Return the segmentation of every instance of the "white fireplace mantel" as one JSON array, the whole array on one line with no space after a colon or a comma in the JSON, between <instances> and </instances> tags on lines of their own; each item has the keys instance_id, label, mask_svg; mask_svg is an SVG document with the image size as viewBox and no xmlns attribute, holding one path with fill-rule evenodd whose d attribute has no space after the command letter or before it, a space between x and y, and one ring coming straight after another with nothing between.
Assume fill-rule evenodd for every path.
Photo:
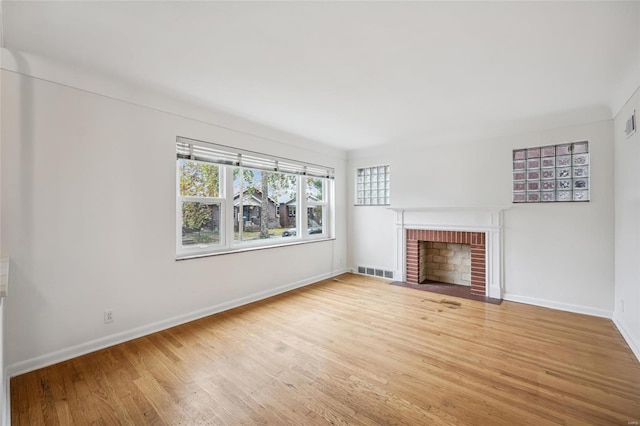
<instances>
[{"instance_id":1,"label":"white fireplace mantel","mask_svg":"<svg viewBox=\"0 0 640 426\"><path fill-rule=\"evenodd\" d=\"M403 282L406 276L406 229L419 229L474 232L484 232L486 236L486 296L493 298L502 299L504 270L503 259L503 212L509 207L497 206L436 206L432 207L393 207L389 209L396 212L397 256L395 278Z\"/></svg>"}]
</instances>

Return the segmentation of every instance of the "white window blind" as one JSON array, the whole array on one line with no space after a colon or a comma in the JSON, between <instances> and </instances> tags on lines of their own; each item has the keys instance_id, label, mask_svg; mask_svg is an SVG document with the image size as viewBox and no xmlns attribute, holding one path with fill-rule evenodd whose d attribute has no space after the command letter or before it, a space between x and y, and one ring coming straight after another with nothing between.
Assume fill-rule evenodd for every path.
<instances>
[{"instance_id":1,"label":"white window blind","mask_svg":"<svg viewBox=\"0 0 640 426\"><path fill-rule=\"evenodd\" d=\"M226 146L196 140L182 137L177 137L177 158L199 161L209 163L225 165L300 175L325 178L334 179L334 169L318 165L256 153Z\"/></svg>"}]
</instances>

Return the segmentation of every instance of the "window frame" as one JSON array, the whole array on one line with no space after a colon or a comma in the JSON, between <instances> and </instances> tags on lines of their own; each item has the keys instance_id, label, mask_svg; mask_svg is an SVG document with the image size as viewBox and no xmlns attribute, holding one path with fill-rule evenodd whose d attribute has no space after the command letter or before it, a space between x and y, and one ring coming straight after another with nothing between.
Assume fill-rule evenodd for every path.
<instances>
[{"instance_id":1,"label":"window frame","mask_svg":"<svg viewBox=\"0 0 640 426\"><path fill-rule=\"evenodd\" d=\"M179 137L177 137L176 180L176 260L180 260L261 249L265 249L334 239L332 221L334 214L335 204L328 200L333 200L334 182L333 169L308 163L304 163L249 151L245 151L221 145ZM296 236L236 241L234 231L235 220L234 213L234 170L238 168L280 173L296 177L296 201L295 205L296 217ZM182 245L182 207L185 202L196 202L219 205L220 221L218 228L220 237L218 243L188 247ZM219 197L182 196L180 192L180 159L217 165L219 176ZM198 146L228 153L230 159L234 154L240 158L243 153L248 153L255 164L263 158L265 162L282 160L290 169L286 171L271 170L246 166L239 162L210 162L195 158L186 158L180 155L184 150L185 141L192 142ZM307 223L297 212L307 212L306 185L306 177L320 178L323 182L323 196L326 201L320 203L323 207L323 230L321 234L308 234ZM318 176L317 172L327 170L327 176ZM316 174L307 174L307 167ZM240 197L244 196L241 189ZM296 173L296 166L300 171ZM276 206L281 203L275 202Z\"/></svg>"},{"instance_id":2,"label":"window frame","mask_svg":"<svg viewBox=\"0 0 640 426\"><path fill-rule=\"evenodd\" d=\"M391 201L390 194L391 182L390 175L391 177L390 164L383 164L374 166L360 167L356 168L354 179L354 206L391 206ZM379 202L379 188L375 189L378 193L375 199L377 200L376 204L371 202L372 198L369 193L369 197L366 196L366 192L372 190L366 190L365 187L366 184L364 176L366 176L366 171L369 170L371 177L373 175L372 170L383 167L386 169L384 174L388 179L383 180L389 184L385 185L385 190L384 202ZM363 170L363 182L359 182L360 170ZM363 191L363 197L359 196L359 191ZM381 181L378 178L376 185ZM377 169L375 174L378 174Z\"/></svg>"},{"instance_id":3,"label":"window frame","mask_svg":"<svg viewBox=\"0 0 640 426\"><path fill-rule=\"evenodd\" d=\"M570 142L564 142L559 144L513 149L512 154L512 204L537 204L544 203L589 202L591 198L591 155L589 139Z\"/></svg>"},{"instance_id":4,"label":"window frame","mask_svg":"<svg viewBox=\"0 0 640 426\"><path fill-rule=\"evenodd\" d=\"M308 237L311 239L327 237L328 231L328 223L327 221L330 195L328 191L328 182L323 179L322 188L322 200L318 201L312 201L308 200L306 191L308 183L305 177L303 187L301 191L303 193L304 211L306 220L300 219L307 229L303 231L309 236L313 235L315 237ZM310 234L308 228L308 212L309 208L313 208L316 207L322 207L322 232L318 234Z\"/></svg>"},{"instance_id":5,"label":"window frame","mask_svg":"<svg viewBox=\"0 0 640 426\"><path fill-rule=\"evenodd\" d=\"M235 240L235 223L233 219L231 221L231 231L230 235L234 236L229 238L230 242L230 250L232 251L236 249L241 250L242 248L249 247L275 246L282 245L274 242L282 240L269 239L261 240ZM296 235L291 237L282 237L288 240L295 240L298 236L298 232L300 228L299 220L296 216ZM230 195L235 193L233 186L233 171L238 167L228 167L232 182ZM297 178L295 191L296 197L299 193L300 179ZM231 208L231 217L234 217L234 212L235 204ZM241 195L243 192L244 187L241 186ZM282 173L291 176L298 176L286 173ZM250 170L256 170L258 169L244 168ZM269 241L275 241L270 245ZM230 198L234 199L235 195ZM242 195L239 196L242 200Z\"/></svg>"},{"instance_id":6,"label":"window frame","mask_svg":"<svg viewBox=\"0 0 640 426\"><path fill-rule=\"evenodd\" d=\"M218 167L218 191L219 197L182 196L180 190L180 168L179 164L180 160L176 160L176 246L183 255L200 252L205 248L212 246L217 248L224 244L226 234L225 225L225 208L226 200L224 196L225 192L225 177L220 167ZM185 247L182 243L183 239L182 230L182 216L183 204L186 202L193 202L211 205L219 205L219 210L220 216L218 229L219 235L219 243L208 244L204 247L195 245L191 247ZM184 160L204 164L208 164L197 160Z\"/></svg>"},{"instance_id":7,"label":"window frame","mask_svg":"<svg viewBox=\"0 0 640 426\"><path fill-rule=\"evenodd\" d=\"M181 225L177 227L177 233L178 243L180 246L182 252L197 252L209 247L218 247L223 244L225 236L224 222L225 212L225 201L224 199L209 197L190 197L180 196L177 205L177 214L178 218L177 221ZM183 241L182 228L182 207L185 202L192 202L209 205L219 205L219 214L220 214L218 230L219 234L219 243L208 243L204 248L202 243L198 248L195 244L193 247L186 247L180 243Z\"/></svg>"}]
</instances>

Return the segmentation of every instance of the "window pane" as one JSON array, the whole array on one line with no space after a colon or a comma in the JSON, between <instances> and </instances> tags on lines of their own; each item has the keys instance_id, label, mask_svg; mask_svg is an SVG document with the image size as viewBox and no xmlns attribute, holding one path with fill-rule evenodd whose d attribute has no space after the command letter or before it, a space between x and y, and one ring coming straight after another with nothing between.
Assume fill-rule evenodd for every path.
<instances>
[{"instance_id":1,"label":"window pane","mask_svg":"<svg viewBox=\"0 0 640 426\"><path fill-rule=\"evenodd\" d=\"M306 193L307 201L318 202L325 201L324 186L324 179L320 178L311 178L309 177L305 179L306 181Z\"/></svg>"},{"instance_id":2,"label":"window pane","mask_svg":"<svg viewBox=\"0 0 640 426\"><path fill-rule=\"evenodd\" d=\"M588 141L549 146L513 151L513 180L514 202L548 202L589 201L589 165ZM523 187L525 178L527 194L526 198L514 192L524 191ZM525 150L527 159L522 160ZM538 190L543 190L539 195Z\"/></svg>"},{"instance_id":3,"label":"window pane","mask_svg":"<svg viewBox=\"0 0 640 426\"><path fill-rule=\"evenodd\" d=\"M196 202L182 202L182 246L206 246L212 244L220 244L220 204L207 204Z\"/></svg>"},{"instance_id":4,"label":"window pane","mask_svg":"<svg viewBox=\"0 0 640 426\"><path fill-rule=\"evenodd\" d=\"M389 205L390 171L390 166L377 166L360 169L357 169L357 176L365 176L363 188L360 185L359 179L357 184L356 205Z\"/></svg>"},{"instance_id":5,"label":"window pane","mask_svg":"<svg viewBox=\"0 0 640 426\"><path fill-rule=\"evenodd\" d=\"M220 197L220 190L219 167L216 165L184 160L180 159L178 162L180 181L180 195L185 196L214 197Z\"/></svg>"},{"instance_id":6,"label":"window pane","mask_svg":"<svg viewBox=\"0 0 640 426\"><path fill-rule=\"evenodd\" d=\"M297 236L296 210L297 176L252 169L235 168L234 174L234 241L246 241Z\"/></svg>"},{"instance_id":7,"label":"window pane","mask_svg":"<svg viewBox=\"0 0 640 426\"><path fill-rule=\"evenodd\" d=\"M323 216L324 218L324 206L316 206L312 207L307 207L307 225L309 234L320 234L324 233Z\"/></svg>"}]
</instances>

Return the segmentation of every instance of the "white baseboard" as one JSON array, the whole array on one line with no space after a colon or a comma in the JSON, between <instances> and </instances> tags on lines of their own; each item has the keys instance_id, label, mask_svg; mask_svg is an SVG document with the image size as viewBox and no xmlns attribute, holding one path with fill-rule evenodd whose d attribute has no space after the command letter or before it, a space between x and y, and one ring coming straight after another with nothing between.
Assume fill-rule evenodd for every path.
<instances>
[{"instance_id":1,"label":"white baseboard","mask_svg":"<svg viewBox=\"0 0 640 426\"><path fill-rule=\"evenodd\" d=\"M579 305L570 304L551 300L534 298L507 293L503 294L503 300L511 301L521 303L543 307L565 311L610 319L612 318L613 312L602 309Z\"/></svg>"},{"instance_id":2,"label":"white baseboard","mask_svg":"<svg viewBox=\"0 0 640 426\"><path fill-rule=\"evenodd\" d=\"M628 327L622 318L614 311L613 321L616 326L630 348L640 363L640 341L635 338L629 331Z\"/></svg>"},{"instance_id":3,"label":"white baseboard","mask_svg":"<svg viewBox=\"0 0 640 426\"><path fill-rule=\"evenodd\" d=\"M264 299L302 287L348 272L347 268L329 273L320 275L260 292L247 296L157 322L90 341L57 351L6 366L5 374L8 380L12 377L67 360L108 347L144 336L176 326L231 309Z\"/></svg>"}]
</instances>

